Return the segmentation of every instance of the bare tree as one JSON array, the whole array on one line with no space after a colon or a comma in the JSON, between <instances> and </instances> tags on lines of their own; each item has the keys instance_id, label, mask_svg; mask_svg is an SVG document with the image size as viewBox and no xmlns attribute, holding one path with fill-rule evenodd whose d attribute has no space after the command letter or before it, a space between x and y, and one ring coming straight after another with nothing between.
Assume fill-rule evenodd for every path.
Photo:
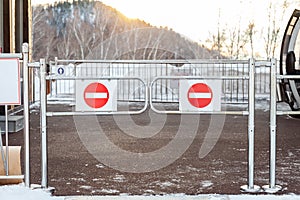
<instances>
[{"instance_id":1,"label":"bare tree","mask_svg":"<svg viewBox=\"0 0 300 200\"><path fill-rule=\"evenodd\" d=\"M81 13L78 13L78 14L74 16L72 29L77 42L79 46L80 52L80 57L81 59L85 59L85 58L91 51L92 50L95 37L95 33L92 31L91 24L87 23L83 23L82 19L79 17L81 17Z\"/></svg>"},{"instance_id":2,"label":"bare tree","mask_svg":"<svg viewBox=\"0 0 300 200\"><path fill-rule=\"evenodd\" d=\"M57 45L57 49L58 55L62 56L66 59L71 59L75 57L76 57L76 49L74 48L73 39L74 38L72 34L67 30L72 30L71 28L69 29L67 29L66 33L62 35L61 40Z\"/></svg>"},{"instance_id":3,"label":"bare tree","mask_svg":"<svg viewBox=\"0 0 300 200\"><path fill-rule=\"evenodd\" d=\"M228 31L229 35L228 40L226 47L227 49L228 55L230 58L234 58L235 46L236 34L237 36L236 32L236 28L232 29L229 29Z\"/></svg>"},{"instance_id":4,"label":"bare tree","mask_svg":"<svg viewBox=\"0 0 300 200\"><path fill-rule=\"evenodd\" d=\"M49 26L46 26L44 30L40 29L42 28L44 23L49 21L47 16L51 15L50 14L47 9L45 9L41 6L37 6L39 7L34 7L33 12L33 17L32 21L33 27L33 38L34 36L33 45L34 45L33 52L33 59L35 60L41 58L49 59L49 57L53 48L53 44L55 43L55 30Z\"/></svg>"},{"instance_id":5,"label":"bare tree","mask_svg":"<svg viewBox=\"0 0 300 200\"><path fill-rule=\"evenodd\" d=\"M256 33L255 29L255 25L253 21L251 22L249 22L247 30L246 29L246 34L249 38L251 52L251 56L253 59L254 55L254 42L253 38Z\"/></svg>"},{"instance_id":6,"label":"bare tree","mask_svg":"<svg viewBox=\"0 0 300 200\"><path fill-rule=\"evenodd\" d=\"M266 57L269 58L273 57L275 56L275 52L278 45L278 41L279 35L281 29L280 25L282 24L281 22L283 21L283 17L289 5L287 1L288 0L284 0L283 4L279 6L281 10L279 12L276 6L273 2L273 1L269 3L268 10L268 22L266 36L264 37L265 43L265 49ZM281 18L278 18L278 13L280 13Z\"/></svg>"},{"instance_id":7,"label":"bare tree","mask_svg":"<svg viewBox=\"0 0 300 200\"><path fill-rule=\"evenodd\" d=\"M218 35L213 37L215 51L210 51L196 43L189 41L175 32L165 27L156 28L140 20L128 19L114 9L105 5L99 1L95 1L81 0L83 1L65 2L60 2L47 7L39 6L34 15L34 58L46 57L48 59L58 56L61 56L67 59L131 59L142 59L193 58L201 54L202 57L214 57L208 54L213 52L215 56L220 57L224 44L225 31L218 29Z\"/></svg>"}]
</instances>

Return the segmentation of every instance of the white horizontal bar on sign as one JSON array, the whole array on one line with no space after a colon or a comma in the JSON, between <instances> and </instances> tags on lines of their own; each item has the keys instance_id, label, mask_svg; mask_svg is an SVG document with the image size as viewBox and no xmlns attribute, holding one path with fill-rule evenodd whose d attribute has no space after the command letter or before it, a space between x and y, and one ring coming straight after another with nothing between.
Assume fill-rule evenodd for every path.
<instances>
[{"instance_id":1,"label":"white horizontal bar on sign","mask_svg":"<svg viewBox=\"0 0 300 200\"><path fill-rule=\"evenodd\" d=\"M189 98L212 98L212 97L211 93L189 93Z\"/></svg>"},{"instance_id":2,"label":"white horizontal bar on sign","mask_svg":"<svg viewBox=\"0 0 300 200\"><path fill-rule=\"evenodd\" d=\"M104 99L108 97L107 93L86 93L85 96L85 98L100 99Z\"/></svg>"}]
</instances>

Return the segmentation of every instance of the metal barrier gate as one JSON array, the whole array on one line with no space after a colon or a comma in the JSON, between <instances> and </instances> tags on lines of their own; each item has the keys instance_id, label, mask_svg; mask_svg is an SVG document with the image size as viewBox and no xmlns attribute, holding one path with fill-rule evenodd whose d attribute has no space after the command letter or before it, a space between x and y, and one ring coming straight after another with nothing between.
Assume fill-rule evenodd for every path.
<instances>
[{"instance_id":1,"label":"metal barrier gate","mask_svg":"<svg viewBox=\"0 0 300 200\"><path fill-rule=\"evenodd\" d=\"M221 76L217 73L209 76L205 75L185 76L163 76L155 77L149 86L140 76L109 76L105 75L99 76L93 76L89 73L76 73L69 76L67 75L61 76L61 74L48 74L45 60L43 59L36 63L28 63L28 44L23 44L23 54L0 54L0 58L4 59L11 58L17 59L24 58L20 63L23 63L23 96L24 118L24 132L25 164L24 175L16 176L9 175L8 170L8 158L6 158L6 176L0 176L0 179L25 179L26 188L30 186L29 138L29 95L28 68L40 68L40 74L41 127L42 143L42 179L41 186L44 188L48 187L47 178L47 117L53 116L82 115L93 115L97 114L106 115L118 114L122 115L127 114L142 114L148 107L148 101L151 109L155 112L163 114L194 114L241 115L248 116L248 184L241 187L242 190L248 192L258 192L261 187L254 185L254 124L255 102L255 72L257 67L269 67L271 71L270 76L270 170L269 185L263 186L263 189L267 192L275 192L281 190L281 186L275 184L276 172L276 119L277 115L285 115L290 114L295 115L299 115L300 111L278 111L276 106L277 82L282 79L300 79L300 75L277 75L277 69L276 60L272 59L269 61L255 61L251 59L247 62L240 62L249 66L249 70L244 70L242 74L222 74ZM125 85L129 83L135 85L139 92L144 105L135 110L123 109L122 105L111 110L102 110L98 111L80 110L68 112L47 111L47 96L46 91L47 81L59 80L88 81L116 81L121 83L120 85L134 95L136 94L136 90L128 90ZM180 110L180 105L178 110L161 110L157 109L154 103L156 99L154 98L156 93L169 91L167 87L172 86L175 91L179 90L180 80L190 81L191 80L210 80L237 83L243 86L242 90L248 92L245 99L248 106L246 110L242 111L238 110L225 110L211 111L200 111ZM230 61L220 61L216 64L224 66L230 65ZM221 98L224 103L232 103L230 100L226 102L227 99L223 92ZM167 89L157 89L156 84L164 87ZM116 100L125 101L119 95ZM8 136L6 131L6 145L8 145ZM131 100L129 93L126 100ZM3 150L1 146L2 159L3 157ZM6 148L6 155L10 155L7 152L8 148ZM91 60L87 63L94 63ZM204 64L208 61L201 61ZM213 64L211 61L207 64ZM163 97L163 93L159 96ZM245 85L244 81L248 82ZM222 90L224 93L224 86Z\"/></svg>"},{"instance_id":2,"label":"metal barrier gate","mask_svg":"<svg viewBox=\"0 0 300 200\"><path fill-rule=\"evenodd\" d=\"M104 115L111 115L115 114L122 115L134 115L143 113L147 109L148 105L148 89L147 85L140 77L134 76L129 77L119 76L100 76L89 74L76 73L63 76L59 74L52 74L48 75L46 71L47 69L46 64L44 59L41 60L40 79L41 83L40 100L41 104L40 108L41 114L41 129L42 151L42 179L41 184L42 188L48 187L47 168L47 117L54 116L62 116L95 115L99 114ZM82 86L86 88L83 90L84 96L77 97L85 99L85 103L89 104L89 100L86 99L87 98L91 99L95 96L103 95L103 91L101 92L94 88L90 91L86 92L90 85L101 82L106 81L111 83L114 81L119 82L118 85L124 86L124 82L131 81L129 82L133 83L140 89L144 92L143 99L144 105L138 108L132 109L122 105L111 108L107 110L101 110L101 106L97 107L96 103L94 102L88 106L94 107L90 109L83 108L78 110L72 111L66 111L62 112L56 111L47 111L47 98L46 89L47 81L53 81L56 80L73 80L79 85L77 89L79 90L81 86L82 82L87 81L87 85ZM106 92L108 93L103 96L114 95L114 94L110 94L109 88ZM116 102L114 103L120 102L118 98L121 98L115 94ZM78 71L74 65L74 71ZM78 105L77 107L81 107L79 102ZM87 61L90 63L93 63L93 61ZM104 85L107 87L109 85ZM94 61L96 63L98 61Z\"/></svg>"},{"instance_id":3,"label":"metal barrier gate","mask_svg":"<svg viewBox=\"0 0 300 200\"><path fill-rule=\"evenodd\" d=\"M176 76L163 76L157 77L151 82L150 87L150 106L153 111L157 113L164 114L207 114L230 115L239 115L248 116L248 185L241 186L241 190L245 192L258 192L261 187L254 185L254 125L255 103L255 63L253 59L250 59L248 63L249 71L239 76L238 75L234 76L230 75L224 76L220 75L212 76L184 76L180 77ZM156 108L153 102L153 91L156 82L160 81L162 82L175 81L179 81L179 85L184 83L179 80L185 80L187 81L192 80L199 81L203 80L208 81L208 80L217 81L219 80L223 82L230 80L239 81L247 81L248 83L243 85L247 86L248 95L247 102L248 106L248 110L246 111L230 110L232 111L223 110L222 106L219 110L205 110L201 111L197 110L186 110L180 109L180 105L178 110L160 110ZM226 98L221 98L222 102L221 104L226 102ZM201 99L201 93L199 97Z\"/></svg>"},{"instance_id":4,"label":"metal barrier gate","mask_svg":"<svg viewBox=\"0 0 300 200\"><path fill-rule=\"evenodd\" d=\"M149 85L156 77L165 76L242 76L249 72L248 61L232 60L145 60L64 60L55 58L55 60L50 62L50 66L49 73L64 76L77 75L86 76L90 74L97 76L117 77L122 76L139 77L145 81ZM223 98L226 98L226 103L238 104L247 103L248 93L248 83L241 80L225 80L222 89ZM75 97L75 80L54 80L49 82L50 93L49 100L64 99L70 101L74 101ZM178 85L174 84L174 81L170 81L165 85L155 85L155 98L153 95L153 101L158 102L169 102L178 103ZM262 67L256 70L256 78L255 89L257 98L264 99L268 97L269 91L269 73L270 68L266 67ZM141 89L136 87L134 83L127 81L122 85L118 85L118 91L119 99L125 101L129 100L138 102L144 99L143 95L144 93ZM130 96L125 94L131 94Z\"/></svg>"},{"instance_id":5,"label":"metal barrier gate","mask_svg":"<svg viewBox=\"0 0 300 200\"><path fill-rule=\"evenodd\" d=\"M204 73L200 76L162 76L154 78L149 87L139 76L130 76L126 77L121 74L110 76L113 71L108 74L100 68L97 74L97 69L90 68L94 70L79 67L75 64L79 62L81 66L94 66L98 61L71 61L73 69L73 73L68 74L64 74L65 68L62 66L54 65L56 73L47 74L47 70L45 60L41 60L40 78L41 84L40 98L41 104L41 125L42 147L42 177L41 186L44 188L48 187L47 173L47 117L53 116L80 115L89 115L102 114L106 115L119 114L139 114L143 112L147 109L149 101L152 110L159 113L186 114L214 114L223 115L227 114L236 115L243 115L248 116L248 185L242 186L241 189L247 192L256 192L260 190L259 186L254 185L254 123L255 101L255 64L253 58L248 61L217 61L217 64L212 61L201 61L200 64L208 66L220 66L245 65L249 68L244 67L242 72L234 73L232 72L220 74L220 70L216 70L210 76ZM123 81L124 84L119 85L125 89L129 85L134 85L142 95L139 95L143 98L144 105L141 109L136 111L126 110L113 109L109 111L85 110L80 110L61 112L55 111L47 112L47 100L46 87L47 81L58 81L73 80L77 91L79 90L76 82L91 80L112 81ZM176 111L169 110L165 111L160 111L154 106L155 94L161 92L160 97L162 98L170 90L166 87L171 87L173 91L178 92L180 85L178 81L183 79L186 80L218 80L223 82L221 89L223 91L220 99L226 103L232 103L231 99L226 96L228 89L232 88L235 83L239 85L241 90L248 93L242 95L248 106L246 111L205 111L187 112L178 110ZM126 96L128 101L132 100L129 94L125 95L117 96L117 100L124 101L124 96ZM136 89L127 91L131 91L136 95ZM158 84L164 87L156 87L155 84ZM101 62L110 63L112 61L100 61ZM148 90L150 94L150 98L148 99ZM88 85L85 90L86 91L90 85ZM141 83L132 83L136 81Z\"/></svg>"}]
</instances>

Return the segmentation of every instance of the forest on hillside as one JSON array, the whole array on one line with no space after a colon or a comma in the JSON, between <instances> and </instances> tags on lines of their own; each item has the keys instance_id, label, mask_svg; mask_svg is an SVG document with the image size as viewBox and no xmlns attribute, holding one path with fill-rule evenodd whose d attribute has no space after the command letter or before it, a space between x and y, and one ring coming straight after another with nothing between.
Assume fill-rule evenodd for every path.
<instances>
[{"instance_id":1,"label":"forest on hillside","mask_svg":"<svg viewBox=\"0 0 300 200\"><path fill-rule=\"evenodd\" d=\"M219 52L210 50L199 44L188 39L166 27L155 27L143 21L136 19L129 19L115 9L106 5L99 1L87 0L80 0L72 2L60 2L53 5L41 5L33 7L33 59L45 58L50 61L56 57L66 59L105 59L109 60L122 59L153 59L157 60L166 59L199 59L204 58L209 59L222 57Z\"/></svg>"}]
</instances>

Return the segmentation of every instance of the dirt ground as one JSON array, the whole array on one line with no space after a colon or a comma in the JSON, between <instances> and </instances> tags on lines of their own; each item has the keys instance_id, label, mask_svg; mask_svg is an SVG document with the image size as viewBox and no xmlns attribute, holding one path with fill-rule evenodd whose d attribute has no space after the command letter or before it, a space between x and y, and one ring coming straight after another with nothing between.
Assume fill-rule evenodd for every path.
<instances>
[{"instance_id":1,"label":"dirt ground","mask_svg":"<svg viewBox=\"0 0 300 200\"><path fill-rule=\"evenodd\" d=\"M203 158L199 158L199 150L204 140L212 119L211 115L203 115L200 119L196 134L188 148L178 159L167 166L150 172L136 173L117 170L99 161L90 154L80 138L74 120L73 116L61 117L48 117L48 146L49 186L55 187L54 195L117 195L122 194L139 195L143 194L156 195L180 193L191 194L206 194L210 193L231 194L240 194L240 185L247 185L247 116L225 115L225 124L222 128L220 137L208 155ZM300 119L292 119L287 116L279 116L277 126L277 159L276 182L285 189L279 194L295 193L300 195ZM109 140L126 151L143 153L152 152L171 143L179 129L179 124L183 124L181 115L167 115L163 127L158 134L148 138L136 138L124 133L116 123L113 116L97 116L98 121ZM258 109L256 113L255 124L255 172L254 183L260 186L268 184L269 178L269 113ZM39 111L31 112L30 121L30 137L31 183L40 184L41 179L40 152ZM147 111L141 115L131 116L132 120L140 126L148 126L154 118ZM23 136L21 132L10 134L10 145L22 145ZM188 122L182 126L188 127L195 123L193 119L198 116L189 115ZM110 155L120 162L131 162L119 155ZM51 109L73 109L69 106L50 106ZM90 117L81 118L83 125L87 125ZM181 137L182 141L191 138L187 138ZM89 133L89 127L85 128Z\"/></svg>"}]
</instances>

